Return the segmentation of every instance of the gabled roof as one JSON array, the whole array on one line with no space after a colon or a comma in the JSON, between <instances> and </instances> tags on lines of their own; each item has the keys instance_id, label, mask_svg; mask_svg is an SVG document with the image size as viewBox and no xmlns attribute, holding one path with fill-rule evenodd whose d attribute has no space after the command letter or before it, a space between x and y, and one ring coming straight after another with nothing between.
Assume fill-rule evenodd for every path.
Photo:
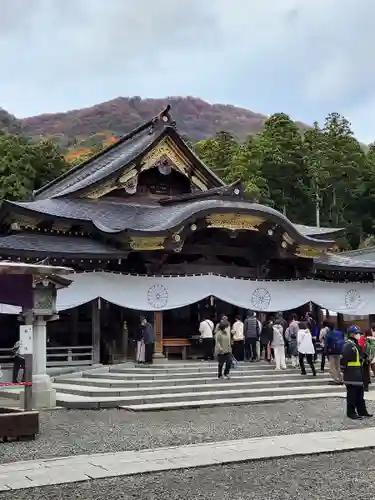
<instances>
[{"instance_id":1,"label":"gabled roof","mask_svg":"<svg viewBox=\"0 0 375 500\"><path fill-rule=\"evenodd\" d=\"M160 141L165 137L170 137L197 169L204 173L205 177L209 180L211 187L221 186L225 183L197 157L178 133L169 111L170 105L160 114L124 136L116 142L85 161L69 170L33 193L36 200L81 195L87 188L96 186L123 173L125 167L130 165L139 160L153 148Z\"/></svg>"}]
</instances>

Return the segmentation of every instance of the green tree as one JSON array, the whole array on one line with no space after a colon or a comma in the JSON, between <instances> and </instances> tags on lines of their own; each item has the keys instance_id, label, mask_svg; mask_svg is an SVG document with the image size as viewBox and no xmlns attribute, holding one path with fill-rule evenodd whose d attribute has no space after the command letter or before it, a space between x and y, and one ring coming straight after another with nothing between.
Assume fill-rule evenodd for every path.
<instances>
[{"instance_id":1,"label":"green tree","mask_svg":"<svg viewBox=\"0 0 375 500\"><path fill-rule=\"evenodd\" d=\"M350 245L357 246L363 237L362 217L360 213L361 200L359 198L364 188L363 184L368 176L366 155L361 145L355 138L349 121L338 113L331 113L326 118L323 131L326 135L327 145L325 160L327 169L330 173L330 183L332 187L329 219L331 224L337 227L346 227Z\"/></svg>"},{"instance_id":2,"label":"green tree","mask_svg":"<svg viewBox=\"0 0 375 500\"><path fill-rule=\"evenodd\" d=\"M307 176L307 180L304 184L306 196L315 207L315 219L314 223L319 227L322 220L324 225L327 221L328 216L325 210L324 204L326 192L331 188L330 179L330 173L327 167L327 150L328 146L326 134L320 129L319 125L316 121L312 128L305 131L303 138L303 147L305 158L305 164Z\"/></svg>"},{"instance_id":3,"label":"green tree","mask_svg":"<svg viewBox=\"0 0 375 500\"><path fill-rule=\"evenodd\" d=\"M259 140L259 136L249 136L247 140L237 148L231 159L231 164L227 171L225 178L225 181L229 183L239 180L243 183L246 194L247 193L255 200L261 203L270 204L269 189L266 181L262 175L261 163L259 156L259 149L256 144Z\"/></svg>"},{"instance_id":4,"label":"green tree","mask_svg":"<svg viewBox=\"0 0 375 500\"><path fill-rule=\"evenodd\" d=\"M31 197L33 189L37 189L62 173L68 166L54 145L49 141L42 141L39 143L34 143L23 137L0 133L0 199L23 200Z\"/></svg>"},{"instance_id":5,"label":"green tree","mask_svg":"<svg viewBox=\"0 0 375 500\"><path fill-rule=\"evenodd\" d=\"M211 168L213 169L218 176L224 179L230 171L232 164L232 158L240 146L231 134L223 131L217 133L213 139L199 141L195 146L195 151L200 158Z\"/></svg>"},{"instance_id":6,"label":"green tree","mask_svg":"<svg viewBox=\"0 0 375 500\"><path fill-rule=\"evenodd\" d=\"M257 156L261 165L262 176L267 182L271 198L275 207L296 222L304 222L311 214L311 207L304 198L304 184L307 178L303 150L302 136L296 124L285 113L278 113L273 115L266 121L264 129L257 142Z\"/></svg>"}]
</instances>

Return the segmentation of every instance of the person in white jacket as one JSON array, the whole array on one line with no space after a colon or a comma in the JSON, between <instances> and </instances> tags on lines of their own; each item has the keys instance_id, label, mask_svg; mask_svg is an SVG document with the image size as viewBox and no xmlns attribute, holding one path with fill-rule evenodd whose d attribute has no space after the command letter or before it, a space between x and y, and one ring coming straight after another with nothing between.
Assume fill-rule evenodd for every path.
<instances>
[{"instance_id":1,"label":"person in white jacket","mask_svg":"<svg viewBox=\"0 0 375 500\"><path fill-rule=\"evenodd\" d=\"M283 326L281 320L277 319L273 326L273 334L272 347L273 347L276 366L276 370L286 369L285 349L284 332Z\"/></svg>"},{"instance_id":2,"label":"person in white jacket","mask_svg":"<svg viewBox=\"0 0 375 500\"><path fill-rule=\"evenodd\" d=\"M299 329L297 337L297 345L299 356L299 362L301 370L301 375L306 375L306 371L304 363L305 356L308 363L312 370L313 376L316 376L316 370L314 364L314 359L315 351L310 330L309 330L306 322L299 322Z\"/></svg>"},{"instance_id":3,"label":"person in white jacket","mask_svg":"<svg viewBox=\"0 0 375 500\"><path fill-rule=\"evenodd\" d=\"M214 358L213 349L214 351L214 324L210 318L207 315L200 323L199 327L200 339L202 343L203 351L203 360L206 361L213 360Z\"/></svg>"},{"instance_id":4,"label":"person in white jacket","mask_svg":"<svg viewBox=\"0 0 375 500\"><path fill-rule=\"evenodd\" d=\"M232 333L232 349L234 358L238 361L244 361L244 325L242 321L240 316L236 316L235 321L232 326L231 335Z\"/></svg>"}]
</instances>

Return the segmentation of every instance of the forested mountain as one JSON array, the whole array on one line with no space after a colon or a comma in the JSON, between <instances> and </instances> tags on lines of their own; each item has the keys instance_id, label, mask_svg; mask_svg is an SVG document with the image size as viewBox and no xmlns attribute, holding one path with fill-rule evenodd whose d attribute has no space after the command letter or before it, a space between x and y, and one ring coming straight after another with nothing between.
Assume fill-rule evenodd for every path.
<instances>
[{"instance_id":1,"label":"forested mountain","mask_svg":"<svg viewBox=\"0 0 375 500\"><path fill-rule=\"evenodd\" d=\"M138 97L121 97L99 104L92 107L70 111L65 113L45 114L21 120L25 133L31 136L53 136L60 137L62 141L69 145L76 141L83 140L96 134L104 134L108 136L120 136L128 132L159 113L169 103L172 107L172 115L178 126L180 132L186 137L192 141L211 138L217 132L224 130L231 133L238 139L243 140L249 135L260 132L263 127L267 117L249 110L229 105L219 104L210 104L198 98L188 97L173 97L161 99L142 99Z\"/></svg>"}]
</instances>

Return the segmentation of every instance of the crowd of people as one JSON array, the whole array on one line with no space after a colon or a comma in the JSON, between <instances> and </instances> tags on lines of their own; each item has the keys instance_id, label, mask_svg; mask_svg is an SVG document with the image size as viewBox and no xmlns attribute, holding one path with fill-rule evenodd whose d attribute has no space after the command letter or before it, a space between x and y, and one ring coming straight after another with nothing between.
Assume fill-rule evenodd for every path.
<instances>
[{"instance_id":1,"label":"crowd of people","mask_svg":"<svg viewBox=\"0 0 375 500\"><path fill-rule=\"evenodd\" d=\"M318 344L321 350L320 369L324 373L326 360L328 360L332 384L341 385L345 384L347 391L347 416L353 419L371 417L366 408L364 392L368 391L372 373L375 377L375 325L367 332L362 333L359 327L354 325L348 328L345 333L337 328L330 321L324 321L320 330L309 312L300 320L297 314L293 313L287 322L281 312L261 324L254 311L248 311L244 320L238 315L232 325L224 314L216 326L208 317L201 321L199 328L205 361L212 360L216 357L218 361L218 379L229 378L231 367L239 361L257 362L263 360L270 363L274 360L276 370L283 370L287 369L286 358L290 358L293 369L299 367L302 375L306 375L305 359L309 366L313 376L317 376L316 362L318 358L317 348Z\"/></svg>"},{"instance_id":2,"label":"crowd of people","mask_svg":"<svg viewBox=\"0 0 375 500\"><path fill-rule=\"evenodd\" d=\"M306 374L305 359L311 368L312 374L316 376L314 361L316 357L316 352L314 332L315 322L308 312L302 321L298 321L298 315L292 314L289 323L284 319L282 313L270 318L263 324L258 319L255 312L248 310L244 322L240 316L236 317L234 322L231 326L228 319L224 314L216 327L210 318L204 318L199 327L203 351L203 357L204 361L213 360L216 355L220 361L224 355L236 361L243 361L256 362L262 359L270 363L274 360L276 370L286 369L286 358L290 358L293 367L300 366L302 374ZM225 349L220 343L225 341ZM221 377L221 372L219 368L219 377Z\"/></svg>"}]
</instances>

